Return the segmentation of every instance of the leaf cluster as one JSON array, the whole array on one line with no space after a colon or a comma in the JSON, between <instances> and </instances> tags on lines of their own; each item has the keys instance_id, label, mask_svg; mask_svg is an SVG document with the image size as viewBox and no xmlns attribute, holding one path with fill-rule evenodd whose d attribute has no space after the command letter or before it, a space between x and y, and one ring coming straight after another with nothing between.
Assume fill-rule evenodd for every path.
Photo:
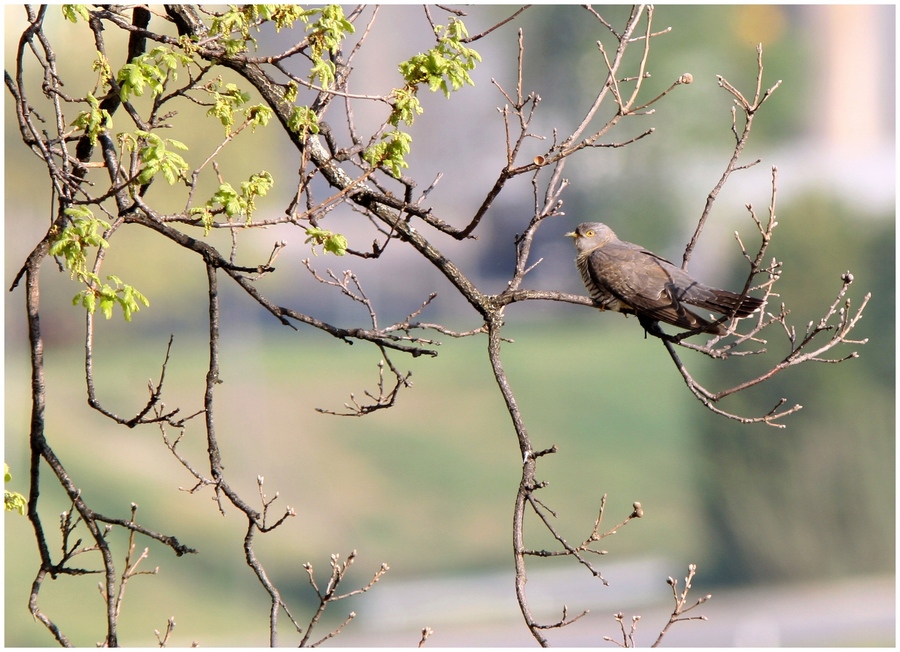
<instances>
[{"instance_id":1,"label":"leaf cluster","mask_svg":"<svg viewBox=\"0 0 900 652\"><path fill-rule=\"evenodd\" d=\"M126 103L132 95L142 96L145 91L145 86L149 86L153 97L161 95L165 85L170 76L173 80L177 79L177 67L182 66L187 66L193 61L191 57L185 54L164 46L159 46L147 53L135 58L120 69L116 77L120 90L120 98Z\"/></svg>"},{"instance_id":2,"label":"leaf cluster","mask_svg":"<svg viewBox=\"0 0 900 652\"><path fill-rule=\"evenodd\" d=\"M140 305L149 306L149 300L133 286L123 283L120 278L109 274L107 278L114 286L101 282L98 276L87 268L87 250L92 247L104 249L108 247L108 242L100 232L110 229L110 224L94 216L90 209L81 206L64 209L70 223L52 237L49 251L50 255L63 257L65 263L65 267L71 271L71 277L86 285L85 289L78 293L73 299L73 305L81 305L92 313L96 310L98 301L102 312L107 319L111 318L114 306L118 304L121 308L126 321L131 321L133 314L140 309Z\"/></svg>"},{"instance_id":3,"label":"leaf cluster","mask_svg":"<svg viewBox=\"0 0 900 652\"><path fill-rule=\"evenodd\" d=\"M333 61L325 59L323 55L327 52L333 55L337 53L344 38L355 31L354 26L345 17L341 5L329 5L320 9L309 10L308 15L320 14L320 18L315 22L308 25L310 49L313 64L309 77L310 81L318 80L322 87L327 89L334 83L336 69Z\"/></svg>"},{"instance_id":4,"label":"leaf cluster","mask_svg":"<svg viewBox=\"0 0 900 652\"><path fill-rule=\"evenodd\" d=\"M113 283L114 287L106 283L100 283L98 275L88 271L87 276L90 281L88 287L77 294L73 299L73 305L80 305L92 313L95 312L98 302L102 313L107 320L112 317L114 306L119 305L126 321L131 321L133 314L141 309L139 303L149 308L149 300L133 286L123 283L120 278L114 275L108 275L106 279Z\"/></svg>"},{"instance_id":5,"label":"leaf cluster","mask_svg":"<svg viewBox=\"0 0 900 652\"><path fill-rule=\"evenodd\" d=\"M293 132L299 134L301 138L301 142L305 142L307 134L319 134L318 116L309 106L294 106L288 120L288 128Z\"/></svg>"},{"instance_id":6,"label":"leaf cluster","mask_svg":"<svg viewBox=\"0 0 900 652\"><path fill-rule=\"evenodd\" d=\"M309 244L313 244L312 251L317 256L315 245L323 246L324 253L331 253L337 256L341 256L345 255L348 246L348 242L345 236L323 229L316 227L310 227L306 229L307 238L305 243Z\"/></svg>"},{"instance_id":7,"label":"leaf cluster","mask_svg":"<svg viewBox=\"0 0 900 652\"><path fill-rule=\"evenodd\" d=\"M402 168L408 167L404 156L410 152L411 136L398 130L401 122L412 126L416 116L424 113L417 95L420 86L426 84L432 93L440 89L448 99L452 91L460 90L464 84L475 85L469 74L481 60L479 53L465 45L464 40L469 36L462 20L450 17L447 28L437 24L434 29L438 43L426 52L416 54L408 60L400 63L398 69L405 82L405 86L393 90L390 97L392 110L386 121L396 129L383 135L381 141L371 146L364 154L364 158L371 166L384 165L398 178Z\"/></svg>"},{"instance_id":8,"label":"leaf cluster","mask_svg":"<svg viewBox=\"0 0 900 652\"><path fill-rule=\"evenodd\" d=\"M64 16L68 20L73 23L77 23L79 18L88 21L91 17L86 5L80 4L63 4L61 8Z\"/></svg>"},{"instance_id":9,"label":"leaf cluster","mask_svg":"<svg viewBox=\"0 0 900 652\"><path fill-rule=\"evenodd\" d=\"M405 157L410 151L412 136L399 130L394 130L383 135L381 140L367 149L364 153L364 159L373 167L383 165L388 168L395 177L400 178L402 169L408 167Z\"/></svg>"},{"instance_id":10,"label":"leaf cluster","mask_svg":"<svg viewBox=\"0 0 900 652\"><path fill-rule=\"evenodd\" d=\"M215 88L208 89L213 98L213 106L207 111L207 115L219 119L228 134L234 122L234 112L250 100L250 95L242 90L234 83L225 83L223 93Z\"/></svg>"},{"instance_id":11,"label":"leaf cluster","mask_svg":"<svg viewBox=\"0 0 900 652\"><path fill-rule=\"evenodd\" d=\"M424 53L420 53L399 65L400 72L409 87L415 87L427 82L430 91L442 90L446 98L450 98L451 91L459 90L464 84L475 85L469 74L481 60L479 53L465 45L464 40L469 36L463 22L451 17L446 28L439 25L435 27L435 33L438 38L437 45Z\"/></svg>"},{"instance_id":12,"label":"leaf cluster","mask_svg":"<svg viewBox=\"0 0 900 652\"><path fill-rule=\"evenodd\" d=\"M90 106L89 110L80 112L76 118L70 125L83 131L87 135L92 146L96 146L98 136L112 128L112 119L110 114L107 110L100 107L100 102L89 92L86 98Z\"/></svg>"},{"instance_id":13,"label":"leaf cluster","mask_svg":"<svg viewBox=\"0 0 900 652\"><path fill-rule=\"evenodd\" d=\"M309 34L310 58L313 64L309 79L318 81L327 89L334 81L335 65L323 57L325 53L336 54L345 36L354 32L354 26L345 17L341 5L328 5L321 8L305 9L297 5L283 4L257 4L251 5L233 6L213 19L210 32L214 36L221 36L220 42L229 57L245 51L248 43L257 44L250 31L259 32L261 25L267 22L274 22L277 31L291 27L298 20L306 24ZM309 22L315 16L319 16L318 20Z\"/></svg>"},{"instance_id":14,"label":"leaf cluster","mask_svg":"<svg viewBox=\"0 0 900 652\"><path fill-rule=\"evenodd\" d=\"M191 209L190 214L199 215L207 235L214 223L214 212L224 212L228 218L244 216L249 224L256 207L256 197L265 197L274 184L274 177L268 171L261 171L260 173L251 175L250 179L240 184L240 191L236 190L230 183L226 182L221 183L218 189L207 202L205 206Z\"/></svg>"},{"instance_id":15,"label":"leaf cluster","mask_svg":"<svg viewBox=\"0 0 900 652\"><path fill-rule=\"evenodd\" d=\"M110 224L94 216L90 209L83 207L72 207L64 210L69 219L69 224L54 235L49 250L50 256L63 256L67 270L71 270L71 278L77 278L82 282L87 272L87 249L91 247L107 248L109 244L100 232L110 229Z\"/></svg>"},{"instance_id":16,"label":"leaf cluster","mask_svg":"<svg viewBox=\"0 0 900 652\"><path fill-rule=\"evenodd\" d=\"M189 148L183 143L174 139L164 139L153 133L141 130L135 130L134 135L125 133L119 135L122 148L131 151L138 150L138 156L142 166L136 180L139 185L148 184L156 174L161 172L168 183L172 185L180 179L184 179L189 166L182 156L176 152L169 150L169 146L184 151Z\"/></svg>"},{"instance_id":17,"label":"leaf cluster","mask_svg":"<svg viewBox=\"0 0 900 652\"><path fill-rule=\"evenodd\" d=\"M214 17L209 33L214 36L221 36L220 42L228 55L232 56L246 50L248 42L256 43L250 31L254 26L258 32L260 23L271 20L275 5L249 5L232 6L226 11ZM238 38L230 37L236 33Z\"/></svg>"}]
</instances>

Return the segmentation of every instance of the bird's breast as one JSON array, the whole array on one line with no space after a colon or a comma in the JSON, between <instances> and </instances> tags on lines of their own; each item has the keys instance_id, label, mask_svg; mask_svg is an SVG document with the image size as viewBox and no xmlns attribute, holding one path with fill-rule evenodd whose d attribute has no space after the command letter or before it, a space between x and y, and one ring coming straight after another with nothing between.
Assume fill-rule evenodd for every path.
<instances>
[{"instance_id":1,"label":"bird's breast","mask_svg":"<svg viewBox=\"0 0 900 652\"><path fill-rule=\"evenodd\" d=\"M581 255L576 258L576 263L584 284L590 296L603 310L621 311L631 308L624 304L612 293L608 289L601 279L596 278L591 274L589 261L590 253Z\"/></svg>"}]
</instances>

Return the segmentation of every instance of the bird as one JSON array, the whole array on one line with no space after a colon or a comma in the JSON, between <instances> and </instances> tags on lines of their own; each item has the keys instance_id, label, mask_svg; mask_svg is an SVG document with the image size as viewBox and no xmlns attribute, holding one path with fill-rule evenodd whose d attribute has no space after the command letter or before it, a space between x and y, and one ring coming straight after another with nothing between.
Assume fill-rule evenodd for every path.
<instances>
[{"instance_id":1,"label":"bird","mask_svg":"<svg viewBox=\"0 0 900 652\"><path fill-rule=\"evenodd\" d=\"M716 312L729 317L747 317L757 311L763 304L762 300L702 284L679 267L639 245L620 240L608 226L599 222L585 222L565 236L573 238L577 254L575 262L590 296L600 309L636 315L645 331L656 333L660 331L658 321L692 331L703 332L716 335L725 335L728 331L722 320L710 321L689 310L685 304Z\"/></svg>"}]
</instances>

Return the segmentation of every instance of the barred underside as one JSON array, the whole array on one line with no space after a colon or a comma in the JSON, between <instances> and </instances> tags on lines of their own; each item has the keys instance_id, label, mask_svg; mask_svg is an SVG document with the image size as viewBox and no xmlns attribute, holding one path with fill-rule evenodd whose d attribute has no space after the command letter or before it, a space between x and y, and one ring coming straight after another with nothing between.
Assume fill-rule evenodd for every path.
<instances>
[{"instance_id":1,"label":"barred underside","mask_svg":"<svg viewBox=\"0 0 900 652\"><path fill-rule=\"evenodd\" d=\"M624 305L610 292L599 284L595 282L590 273L589 268L589 260L591 251L583 255L579 255L576 259L576 264L581 275L583 282L591 297L602 309L606 310L621 311Z\"/></svg>"}]
</instances>

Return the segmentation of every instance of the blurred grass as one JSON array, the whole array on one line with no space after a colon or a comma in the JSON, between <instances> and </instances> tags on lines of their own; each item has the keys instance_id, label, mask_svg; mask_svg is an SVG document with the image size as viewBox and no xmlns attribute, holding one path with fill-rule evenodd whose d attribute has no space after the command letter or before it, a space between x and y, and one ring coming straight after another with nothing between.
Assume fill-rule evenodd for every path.
<instances>
[{"instance_id":1,"label":"blurred grass","mask_svg":"<svg viewBox=\"0 0 900 652\"><path fill-rule=\"evenodd\" d=\"M266 495L280 494L270 513L276 517L289 504L298 514L275 533L257 538L259 556L289 601L311 597L301 563L311 561L320 574L328 570L328 554L359 549L356 580L364 584L383 561L393 567L385 580L510 566L509 529L520 464L515 436L489 368L484 337L444 341L437 359L394 359L400 368L413 370L413 387L402 392L395 408L360 419L321 415L313 408L339 409L352 390L360 399L364 389L375 389L378 352L345 345L308 330L301 333L266 325L255 338L246 334L224 340L216 422L229 482L252 501L257 475L264 475ZM589 535L602 493L610 493L605 522L611 525L627 516L634 500L641 500L648 515L603 544L618 558L658 551L687 561L703 547L691 505L698 500L691 473L695 434L690 426L700 409L688 401L655 343L643 340L639 326L611 328L602 321L621 317L591 315L563 321L511 325L504 332L516 342L504 344L504 361L536 447L559 446L559 453L544 459L538 476L550 483L540 497L558 512L558 528L573 542ZM208 490L185 494L194 482L162 445L158 429L116 429L86 407L79 349L48 350L48 437L90 504L112 516L126 517L131 501L139 503L138 520L200 550L200 555L178 558L154 543L145 568L161 567L159 576L133 578L126 598L121 636L130 644L153 645L152 633L174 614L184 637L258 634L263 642L266 598L242 560L241 542L245 526L232 508L221 518ZM157 380L167 337L161 334L128 349L119 348L113 336L97 341L97 390L117 413L131 415L145 400L147 379ZM7 645L49 644L49 636L26 615L25 599L37 562L27 520L7 518ZM95 643L79 637L98 632L95 575L47 585L40 601L81 646ZM204 343L176 336L164 392L166 404L190 414L200 408L206 355ZM25 435L28 417L27 370L20 352L10 351L7 361L7 455L19 480L25 479ZM202 421L189 421L180 448L202 470L205 457ZM54 548L59 546L52 515L68 507L48 480L43 499L45 525ZM529 541L535 548L551 544L529 527ZM124 537L118 537L118 561L124 554ZM216 610L205 608L214 594Z\"/></svg>"}]
</instances>

